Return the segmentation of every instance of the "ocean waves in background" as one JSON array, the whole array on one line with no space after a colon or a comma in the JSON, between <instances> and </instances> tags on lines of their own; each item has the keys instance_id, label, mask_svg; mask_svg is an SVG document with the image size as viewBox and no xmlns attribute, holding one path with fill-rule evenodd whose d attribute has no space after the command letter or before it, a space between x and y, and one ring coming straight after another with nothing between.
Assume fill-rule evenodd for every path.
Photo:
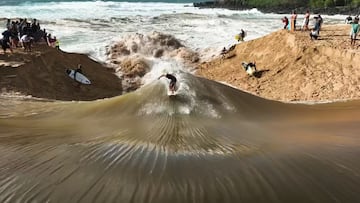
<instances>
[{"instance_id":1,"label":"ocean waves in background","mask_svg":"<svg viewBox=\"0 0 360 203\"><path fill-rule=\"evenodd\" d=\"M62 49L69 52L86 53L101 61L106 59L104 48L125 35L138 33L145 34L155 31L172 35L181 40L184 45L198 52L204 52L203 55L209 57L213 55L217 55L223 47L228 47L235 43L234 35L236 34L243 28L247 30L248 34L247 40L258 38L276 30L282 27L281 19L282 15L272 14L264 14L255 9L243 11L234 11L223 9L203 9L195 8L189 3L181 3L170 1L173 3L156 2L158 3L136 2L104 1L65 1L57 2L53 1L49 2L45 1L8 1L12 5L8 5L3 0L0 9L0 16L3 20L6 18L35 18L40 21L42 28L45 28L60 39Z\"/></svg>"},{"instance_id":2,"label":"ocean waves in background","mask_svg":"<svg viewBox=\"0 0 360 203\"><path fill-rule=\"evenodd\" d=\"M0 6L4 6L11 5L9 6L24 5L30 5L42 3L52 3L69 2L73 2L75 1L69 0L25 0L27 1L21 0L3 0L1 1L0 2ZM88 0L77 0L76 2L105 2L103 3L112 2L156 2L175 3L186 3L201 2L201 0L140 0L142 1L134 0Z\"/></svg>"},{"instance_id":3,"label":"ocean waves in background","mask_svg":"<svg viewBox=\"0 0 360 203\"><path fill-rule=\"evenodd\" d=\"M147 36L151 36L153 32L161 33L172 36L185 46L198 54L201 61L206 61L218 56L223 47L230 47L237 42L234 37L241 29L245 29L247 33L246 41L258 38L282 28L281 15L275 14L265 14L255 9L240 11L221 9L203 9L195 8L189 3L146 2L97 1L28 1L17 4L13 0L11 5L6 5L4 1L0 7L0 22L5 28L6 18L25 18L29 20L35 18L40 22L42 28L46 28L47 31L60 40L60 48L66 52L83 53L103 63L108 61L107 48L119 42L125 42L139 34ZM325 23L337 23L342 22L342 16L336 16L328 17L324 16ZM142 56L156 64L161 64L164 59L156 60L150 56ZM174 60L169 66L178 66L179 61ZM192 69L183 64L185 70ZM301 22L301 15L299 15L299 22Z\"/></svg>"}]
</instances>

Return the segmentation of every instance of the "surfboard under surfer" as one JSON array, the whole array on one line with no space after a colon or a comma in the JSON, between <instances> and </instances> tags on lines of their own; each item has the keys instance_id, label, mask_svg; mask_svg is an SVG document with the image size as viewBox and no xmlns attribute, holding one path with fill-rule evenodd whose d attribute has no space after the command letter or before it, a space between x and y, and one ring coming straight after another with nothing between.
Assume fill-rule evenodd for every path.
<instances>
[{"instance_id":1,"label":"surfboard under surfer","mask_svg":"<svg viewBox=\"0 0 360 203\"><path fill-rule=\"evenodd\" d=\"M174 94L177 80L175 76L171 74L167 74L169 73L165 74L164 74L160 76L159 76L158 80L159 79L163 77L165 77L170 80L169 86L169 90L173 93L171 94Z\"/></svg>"}]
</instances>

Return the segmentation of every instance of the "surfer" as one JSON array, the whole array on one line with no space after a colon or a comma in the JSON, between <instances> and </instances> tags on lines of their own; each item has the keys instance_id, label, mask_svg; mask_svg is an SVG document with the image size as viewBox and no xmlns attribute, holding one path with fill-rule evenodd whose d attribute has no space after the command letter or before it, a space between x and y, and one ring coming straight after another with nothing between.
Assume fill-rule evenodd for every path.
<instances>
[{"instance_id":1,"label":"surfer","mask_svg":"<svg viewBox=\"0 0 360 203\"><path fill-rule=\"evenodd\" d=\"M244 30L242 28L240 32L238 35L238 40L237 38L238 42L243 41L244 41L245 36L246 34Z\"/></svg>"},{"instance_id":2,"label":"surfer","mask_svg":"<svg viewBox=\"0 0 360 203\"><path fill-rule=\"evenodd\" d=\"M177 80L175 76L171 74L167 74L169 73L161 75L158 79L159 79L165 76L167 79L170 79L169 89L172 93L173 95L175 91L175 88Z\"/></svg>"}]
</instances>

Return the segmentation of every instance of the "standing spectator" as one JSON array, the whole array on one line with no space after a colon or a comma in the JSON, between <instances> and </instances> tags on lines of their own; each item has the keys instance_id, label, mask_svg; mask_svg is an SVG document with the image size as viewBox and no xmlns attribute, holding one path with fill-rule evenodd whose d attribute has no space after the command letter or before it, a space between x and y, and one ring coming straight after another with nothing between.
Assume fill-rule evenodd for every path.
<instances>
[{"instance_id":1,"label":"standing spectator","mask_svg":"<svg viewBox=\"0 0 360 203\"><path fill-rule=\"evenodd\" d=\"M309 25L310 13L308 9L305 14L303 23L302 28L303 31L308 31L309 30L308 25Z\"/></svg>"},{"instance_id":2,"label":"standing spectator","mask_svg":"<svg viewBox=\"0 0 360 203\"><path fill-rule=\"evenodd\" d=\"M10 39L10 43L12 47L12 48L16 48L18 44L19 40L18 36L18 32L17 27L18 27L15 21L13 21L11 27L10 31L11 33Z\"/></svg>"},{"instance_id":3,"label":"standing spectator","mask_svg":"<svg viewBox=\"0 0 360 203\"><path fill-rule=\"evenodd\" d=\"M318 17L319 29L320 32L321 28L321 27L323 23L323 19L319 13Z\"/></svg>"},{"instance_id":4,"label":"standing spectator","mask_svg":"<svg viewBox=\"0 0 360 203\"><path fill-rule=\"evenodd\" d=\"M241 31L238 35L238 42L243 41L244 41L245 35L246 35L244 30L242 28Z\"/></svg>"},{"instance_id":5,"label":"standing spectator","mask_svg":"<svg viewBox=\"0 0 360 203\"><path fill-rule=\"evenodd\" d=\"M346 25L347 24L351 24L352 22L352 17L349 15L345 20Z\"/></svg>"},{"instance_id":6,"label":"standing spectator","mask_svg":"<svg viewBox=\"0 0 360 203\"><path fill-rule=\"evenodd\" d=\"M43 30L43 37L42 35L44 42L48 43L47 42L47 33L45 27Z\"/></svg>"},{"instance_id":7,"label":"standing spectator","mask_svg":"<svg viewBox=\"0 0 360 203\"><path fill-rule=\"evenodd\" d=\"M291 31L296 31L296 26L297 14L295 10L293 10L291 17Z\"/></svg>"},{"instance_id":8,"label":"standing spectator","mask_svg":"<svg viewBox=\"0 0 360 203\"><path fill-rule=\"evenodd\" d=\"M59 50L60 50L60 44L59 39L58 39L55 37L54 36L55 42L55 48Z\"/></svg>"},{"instance_id":9,"label":"standing spectator","mask_svg":"<svg viewBox=\"0 0 360 203\"><path fill-rule=\"evenodd\" d=\"M350 35L351 41L351 45L355 45L357 35L359 31L359 26L358 21L355 20L351 25Z\"/></svg>"},{"instance_id":10,"label":"standing spectator","mask_svg":"<svg viewBox=\"0 0 360 203\"><path fill-rule=\"evenodd\" d=\"M359 21L359 16L357 16L359 15L355 16L354 21L354 23L357 23L358 25Z\"/></svg>"},{"instance_id":11,"label":"standing spectator","mask_svg":"<svg viewBox=\"0 0 360 203\"><path fill-rule=\"evenodd\" d=\"M32 29L31 31L30 23L26 22L26 25L23 29L23 34L30 35L32 34Z\"/></svg>"},{"instance_id":12,"label":"standing spectator","mask_svg":"<svg viewBox=\"0 0 360 203\"><path fill-rule=\"evenodd\" d=\"M287 17L285 16L286 17L282 18L282 23L283 21L284 25L283 29L287 29L289 24L289 21Z\"/></svg>"},{"instance_id":13,"label":"standing spectator","mask_svg":"<svg viewBox=\"0 0 360 203\"><path fill-rule=\"evenodd\" d=\"M34 18L32 23L31 26L32 33L36 33L39 29L38 30L39 26L38 28L39 24L37 20L37 19Z\"/></svg>"},{"instance_id":14,"label":"standing spectator","mask_svg":"<svg viewBox=\"0 0 360 203\"><path fill-rule=\"evenodd\" d=\"M13 49L12 51L11 45L9 39L4 38L0 40L0 43L2 47L4 54L5 54L7 49L10 49L11 53L13 53Z\"/></svg>"},{"instance_id":15,"label":"standing spectator","mask_svg":"<svg viewBox=\"0 0 360 203\"><path fill-rule=\"evenodd\" d=\"M8 30L12 29L11 28L11 20L9 19L7 19L6 28Z\"/></svg>"},{"instance_id":16,"label":"standing spectator","mask_svg":"<svg viewBox=\"0 0 360 203\"><path fill-rule=\"evenodd\" d=\"M3 35L3 39L10 41L11 34L10 30L6 30L1 34Z\"/></svg>"}]
</instances>

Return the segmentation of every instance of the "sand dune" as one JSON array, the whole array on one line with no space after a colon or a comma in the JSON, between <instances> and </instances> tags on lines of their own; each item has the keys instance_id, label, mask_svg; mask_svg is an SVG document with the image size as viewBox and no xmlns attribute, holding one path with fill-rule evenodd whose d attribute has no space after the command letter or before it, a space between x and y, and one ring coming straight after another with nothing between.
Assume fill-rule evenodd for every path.
<instances>
[{"instance_id":1,"label":"sand dune","mask_svg":"<svg viewBox=\"0 0 360 203\"><path fill-rule=\"evenodd\" d=\"M120 95L122 92L121 80L113 74L114 70L107 68L103 65L90 59L88 56L80 54L73 54L67 53L42 45L37 45L32 53L26 53L19 49L15 50L14 54L0 54L0 86L1 92L18 92L23 95L30 95L42 98L62 100L91 100L98 99ZM82 64L84 74L92 81L91 85L79 85L64 73L67 68L76 68L78 63Z\"/></svg>"},{"instance_id":2,"label":"sand dune","mask_svg":"<svg viewBox=\"0 0 360 203\"><path fill-rule=\"evenodd\" d=\"M285 30L281 30L266 36L262 38L238 44L234 50L228 54L229 58L223 59L219 58L209 62L200 65L197 74L213 80L226 82L238 88L266 98L284 101L318 101L350 99L360 99L360 50L359 41L357 46L351 48L349 36L350 25L332 25L323 27L320 33L320 39L315 41L310 40L309 32L303 32L299 31L292 33ZM241 61L256 61L257 67L259 71L259 77L251 77L247 75L241 66Z\"/></svg>"}]
</instances>

